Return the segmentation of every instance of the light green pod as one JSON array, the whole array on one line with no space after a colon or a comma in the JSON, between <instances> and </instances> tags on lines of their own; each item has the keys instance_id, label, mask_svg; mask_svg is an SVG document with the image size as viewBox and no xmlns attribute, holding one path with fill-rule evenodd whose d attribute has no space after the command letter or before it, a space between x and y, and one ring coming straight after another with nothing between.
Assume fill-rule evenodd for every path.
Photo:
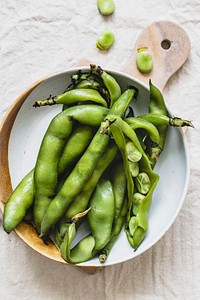
<instances>
[{"instance_id":1,"label":"light green pod","mask_svg":"<svg viewBox=\"0 0 200 300\"><path fill-rule=\"evenodd\" d=\"M115 5L113 0L97 0L97 6L99 10L100 13L105 16L110 15L114 12L115 9Z\"/></svg>"},{"instance_id":2,"label":"light green pod","mask_svg":"<svg viewBox=\"0 0 200 300\"><path fill-rule=\"evenodd\" d=\"M100 49L101 50L108 50L113 44L115 39L114 34L111 30L106 30L102 32L99 36L96 43L96 47Z\"/></svg>"},{"instance_id":3,"label":"light green pod","mask_svg":"<svg viewBox=\"0 0 200 300\"><path fill-rule=\"evenodd\" d=\"M152 71L153 67L153 61L152 56L150 52L147 47L141 47L143 48L138 48L136 56L136 62L138 70L143 73L150 73Z\"/></svg>"}]
</instances>

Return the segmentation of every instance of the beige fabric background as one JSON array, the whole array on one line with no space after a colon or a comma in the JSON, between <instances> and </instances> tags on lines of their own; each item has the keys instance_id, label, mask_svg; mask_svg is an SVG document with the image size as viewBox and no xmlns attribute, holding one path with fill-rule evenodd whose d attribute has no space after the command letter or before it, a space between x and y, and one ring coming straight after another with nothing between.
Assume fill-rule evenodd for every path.
<instances>
[{"instance_id":1,"label":"beige fabric background","mask_svg":"<svg viewBox=\"0 0 200 300\"><path fill-rule=\"evenodd\" d=\"M94 275L88 275L77 269L53 262L35 252L21 241L13 231L9 236L2 230L2 215L0 215L0 300L28 300L79 299L112 300L117 299L132 300L168 300L179 299L195 300L200 299L200 186L199 182L200 168L200 156L199 152L200 140L200 49L199 45L200 35L200 4L199 0L190 1L186 0L153 1L115 0L116 7L115 14L105 19L98 13L95 0L82 1L78 0L30 0L0 0L0 122L13 101L29 86L37 80L49 74L69 68L74 66L79 58L86 57L103 67L121 70L127 65L136 39L141 30L153 21L162 20L174 21L182 25L189 35L191 42L191 51L189 59L179 72L172 77L165 90L165 98L175 115L184 117L193 121L196 129L187 131L187 138L190 150L191 160L191 174L188 192L181 210L173 225L159 242L143 254L130 261L109 267ZM105 28L114 29L116 41L112 49L107 52L100 52L95 46L97 36Z\"/></svg>"}]
</instances>

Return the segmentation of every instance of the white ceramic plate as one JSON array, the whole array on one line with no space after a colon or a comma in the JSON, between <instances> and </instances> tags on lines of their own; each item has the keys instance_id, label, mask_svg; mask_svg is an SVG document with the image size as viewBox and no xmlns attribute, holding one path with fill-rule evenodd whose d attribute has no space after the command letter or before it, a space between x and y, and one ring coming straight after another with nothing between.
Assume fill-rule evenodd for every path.
<instances>
[{"instance_id":1,"label":"white ceramic plate","mask_svg":"<svg viewBox=\"0 0 200 300\"><path fill-rule=\"evenodd\" d=\"M186 194L189 178L189 155L184 134L178 128L169 128L166 144L165 148L156 166L155 171L160 175L160 179L153 196L153 200L149 217L149 229L145 239L140 246L137 251L133 251L128 242L124 231L122 231L107 260L104 265L111 265L125 261L134 258L148 249L158 241L162 237L172 224L177 215L180 210ZM70 76L79 69L75 69L57 74L51 76L36 87L29 95L21 107L18 113L11 131L8 147L8 155L10 175L13 189L35 164L38 151L44 134L51 120L62 108L61 106L54 106L38 108L34 108L33 105L36 100L48 97L50 94L55 95L63 92L70 81ZM148 87L141 82L123 73L106 70L114 75L124 90L128 86L133 85L139 88L139 95L138 99L133 105L136 116L148 112ZM102 266L99 262L97 257L87 262L81 264L81 266Z\"/></svg>"}]
</instances>

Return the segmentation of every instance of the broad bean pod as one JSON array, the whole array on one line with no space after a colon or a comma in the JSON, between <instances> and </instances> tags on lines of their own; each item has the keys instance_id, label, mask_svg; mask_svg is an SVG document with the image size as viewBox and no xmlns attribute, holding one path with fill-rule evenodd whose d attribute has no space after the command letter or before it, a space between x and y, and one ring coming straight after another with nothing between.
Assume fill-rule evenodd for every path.
<instances>
[{"instance_id":1,"label":"broad bean pod","mask_svg":"<svg viewBox=\"0 0 200 300\"><path fill-rule=\"evenodd\" d=\"M71 218L79 212L84 211L87 207L91 196L96 186L96 185L100 178L116 156L118 149L116 145L116 144L111 141L110 142L108 146L108 147L99 159L94 170L92 175L88 181L83 188L80 194L77 195L71 204L68 208L66 212L65 217L67 220L71 220Z\"/></svg>"},{"instance_id":2,"label":"broad bean pod","mask_svg":"<svg viewBox=\"0 0 200 300\"><path fill-rule=\"evenodd\" d=\"M96 252L102 249L108 242L111 236L114 219L115 205L115 200L112 183L108 178L101 178L97 185L90 201L90 205L91 209L88 214L88 221L95 241L95 245L93 251Z\"/></svg>"},{"instance_id":3,"label":"broad bean pod","mask_svg":"<svg viewBox=\"0 0 200 300\"><path fill-rule=\"evenodd\" d=\"M194 126L191 121L187 120L177 117L172 117L172 118L165 115L152 113L148 113L150 114L143 114L136 118L142 119L149 122L155 126L166 126L179 127L183 127L187 126L190 127L194 127ZM128 120L127 123L129 123Z\"/></svg>"},{"instance_id":4,"label":"broad bean pod","mask_svg":"<svg viewBox=\"0 0 200 300\"><path fill-rule=\"evenodd\" d=\"M124 223L127 212L128 207L127 206L127 202L125 198L121 209L117 218L114 226L112 232L111 237L107 244L105 246L100 252L99 256L99 260L101 263L105 263L112 249L116 242L119 237L120 232L121 233Z\"/></svg>"},{"instance_id":5,"label":"broad bean pod","mask_svg":"<svg viewBox=\"0 0 200 300\"><path fill-rule=\"evenodd\" d=\"M68 168L73 165L78 160L85 150L91 141L96 130L96 126L90 126L81 124L77 124L79 125L74 129L65 146L59 159L58 165L58 169L59 177L65 172L66 168L67 165L67 169Z\"/></svg>"},{"instance_id":6,"label":"broad bean pod","mask_svg":"<svg viewBox=\"0 0 200 300\"><path fill-rule=\"evenodd\" d=\"M35 191L34 212L34 222L39 233L40 231L41 223L47 208L54 197L56 192L56 188L58 180L58 170L59 158L61 155L67 140L70 136L72 132L73 127L73 123L75 120L83 124L89 123L89 125L97 126L101 121L104 114L108 110L100 108L99 110L98 106L88 105L73 107L63 111L54 117L49 126L45 134L40 147L35 167L34 176ZM88 119L88 113L91 113L90 117Z\"/></svg>"},{"instance_id":7,"label":"broad bean pod","mask_svg":"<svg viewBox=\"0 0 200 300\"><path fill-rule=\"evenodd\" d=\"M86 210L88 206L90 198L95 188L98 181L104 172L109 166L115 157L117 153L118 149L116 145L113 141L110 141L110 144L108 145L108 149L103 153L99 160L91 177L87 183L86 183L81 192L81 193L76 196L71 204L68 208L64 216L57 226L56 233L56 241L59 247L62 241L64 237L65 232L68 228L68 225L75 215L76 215L81 212Z\"/></svg>"},{"instance_id":8,"label":"broad bean pod","mask_svg":"<svg viewBox=\"0 0 200 300\"><path fill-rule=\"evenodd\" d=\"M79 88L81 89L73 89L65 92L65 93L55 96L51 96L47 99L43 100L38 100L34 103L33 107L39 107L49 105L61 104L66 105L70 105L75 104L81 102L87 102L91 101L92 102L103 106L106 107L108 106L106 100L102 97L98 91L89 88L87 89Z\"/></svg>"},{"instance_id":9,"label":"broad bean pod","mask_svg":"<svg viewBox=\"0 0 200 300\"><path fill-rule=\"evenodd\" d=\"M25 216L27 211L31 206L33 203L34 197L34 193L33 178L34 170L31 170L21 181L15 189L9 198L6 204L4 209L3 220L3 227L6 232L9 233L20 223Z\"/></svg>"},{"instance_id":10,"label":"broad bean pod","mask_svg":"<svg viewBox=\"0 0 200 300\"><path fill-rule=\"evenodd\" d=\"M122 157L124 161L127 178L128 202L128 210L126 219L125 230L128 240L131 246L136 250L144 238L148 229L148 218L149 210L151 205L152 197L153 192L156 186L159 179L159 176L154 172L152 170L150 162L147 156L144 152L139 142L135 133L127 123L121 119L107 116L105 122L103 126L109 126L112 133L116 142L117 143L122 154ZM140 208L136 216L132 216L133 206L134 206L133 199L133 195L135 191L134 186L133 179L130 175L130 171L128 161L125 145L125 136L129 138L135 145L142 154L142 157L139 162L139 165L141 172L145 172L150 178L151 186L147 194L141 202Z\"/></svg>"},{"instance_id":11,"label":"broad bean pod","mask_svg":"<svg viewBox=\"0 0 200 300\"><path fill-rule=\"evenodd\" d=\"M110 176L113 187L113 189L115 200L115 207L114 222L113 226L115 226L115 224L117 221L121 211L126 195L126 185L127 187L126 177L124 169L123 161L121 160L117 161L114 161L114 165L110 171L111 175Z\"/></svg>"},{"instance_id":12,"label":"broad bean pod","mask_svg":"<svg viewBox=\"0 0 200 300\"><path fill-rule=\"evenodd\" d=\"M89 179L92 174L94 170L98 160L104 151L108 144L109 140L109 136L102 133L100 127L92 140L89 146L83 155L78 162L75 167L66 180L61 189L49 205L43 219L41 227L41 236L47 233L50 228L61 219L68 206L69 206L75 196L81 191L83 187ZM136 90L133 88L126 90L114 104L110 111L122 117L133 98L135 94Z\"/></svg>"},{"instance_id":13,"label":"broad bean pod","mask_svg":"<svg viewBox=\"0 0 200 300\"><path fill-rule=\"evenodd\" d=\"M60 248L61 255L64 260L70 263L80 263L88 260L92 258L96 253L92 252L95 244L95 240L92 234L88 234L85 238L84 236L71 250L71 245L76 235L77 228L76 227L76 223L72 222L73 223L70 223L65 233L64 239L61 243Z\"/></svg>"},{"instance_id":14,"label":"broad bean pod","mask_svg":"<svg viewBox=\"0 0 200 300\"><path fill-rule=\"evenodd\" d=\"M110 102L109 107L111 108L115 102L121 95L121 88L120 86L114 77L108 73L99 66L98 66L91 64L90 67L92 72L96 72L101 78L102 79L105 86L109 93L110 98Z\"/></svg>"},{"instance_id":15,"label":"broad bean pod","mask_svg":"<svg viewBox=\"0 0 200 300\"><path fill-rule=\"evenodd\" d=\"M151 79L149 82L150 91L149 112L151 114L163 115L168 116L168 113L163 96L160 90L152 84ZM151 144L149 145L148 137L146 140L146 145L150 148L148 149L150 161L151 159L152 168L154 168L160 155L163 150L165 142L168 129L168 125L159 125L158 127L157 125L158 132L159 130L160 139L159 143L156 146Z\"/></svg>"},{"instance_id":16,"label":"broad bean pod","mask_svg":"<svg viewBox=\"0 0 200 300\"><path fill-rule=\"evenodd\" d=\"M159 133L156 127L153 123L139 117L135 118L125 118L126 123L130 125L130 127L134 130L140 129L144 129L149 135L150 139L155 143L158 144L160 138Z\"/></svg>"}]
</instances>

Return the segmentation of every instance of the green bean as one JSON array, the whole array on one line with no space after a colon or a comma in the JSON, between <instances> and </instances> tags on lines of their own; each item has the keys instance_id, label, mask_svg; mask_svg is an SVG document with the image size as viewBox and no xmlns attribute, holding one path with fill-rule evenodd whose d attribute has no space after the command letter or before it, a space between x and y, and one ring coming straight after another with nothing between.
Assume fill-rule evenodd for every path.
<instances>
[{"instance_id":1,"label":"green bean","mask_svg":"<svg viewBox=\"0 0 200 300\"><path fill-rule=\"evenodd\" d=\"M161 92L157 87L152 84L151 80L149 80L150 93L149 110L150 115L151 113L156 114L168 116L168 113L163 96Z\"/></svg>"},{"instance_id":2,"label":"green bean","mask_svg":"<svg viewBox=\"0 0 200 300\"><path fill-rule=\"evenodd\" d=\"M108 73L99 66L98 66L91 64L90 67L92 72L97 72L95 73L99 74L103 81L109 93L110 99L110 103L109 107L111 108L116 101L121 95L121 88L120 86L114 77Z\"/></svg>"},{"instance_id":3,"label":"green bean","mask_svg":"<svg viewBox=\"0 0 200 300\"><path fill-rule=\"evenodd\" d=\"M153 61L152 56L148 48L146 47L142 47L138 49L137 48L136 59L136 64L139 71L143 73L150 73L152 71L153 67Z\"/></svg>"},{"instance_id":4,"label":"green bean","mask_svg":"<svg viewBox=\"0 0 200 300\"><path fill-rule=\"evenodd\" d=\"M89 106L83 105L84 106L73 107L63 111L54 117L49 126L42 141L38 155L36 163L34 175L35 189L34 216L34 222L39 233L41 224L41 223L47 208L55 196L57 183L58 179L58 170L59 158L61 155L67 140L71 134L73 127L73 121L75 120L85 124L89 123L89 125L98 125L104 115L105 111L102 106L99 111L98 106L87 105Z\"/></svg>"},{"instance_id":5,"label":"green bean","mask_svg":"<svg viewBox=\"0 0 200 300\"><path fill-rule=\"evenodd\" d=\"M132 203L132 196L134 192L134 183L132 179L131 171L130 170L130 166L127 153L126 150L126 141L123 133L120 127L114 122L113 124L112 122L112 127L111 131L115 141L121 153L123 160L124 167L124 171L126 176L127 184L128 202L128 206L131 207Z\"/></svg>"},{"instance_id":6,"label":"green bean","mask_svg":"<svg viewBox=\"0 0 200 300\"><path fill-rule=\"evenodd\" d=\"M69 220L76 214L81 211L83 211L87 208L89 201L90 198L95 188L98 181L104 172L116 156L118 148L117 147L111 140L109 146L108 144L108 149L106 149L106 150L99 159L94 170L92 175L88 181L83 188L80 194L77 195L67 210L65 216L66 219Z\"/></svg>"},{"instance_id":7,"label":"green bean","mask_svg":"<svg viewBox=\"0 0 200 300\"><path fill-rule=\"evenodd\" d=\"M59 104L68 105L75 104L79 102L86 102L90 101L101 105L105 107L107 107L107 103L105 99L101 96L99 92L93 89L84 89L80 88L82 89L73 89L65 92L65 93L55 96L51 96L47 99L43 100L39 100L35 102L33 106L35 107L39 107L48 105L52 105Z\"/></svg>"},{"instance_id":8,"label":"green bean","mask_svg":"<svg viewBox=\"0 0 200 300\"><path fill-rule=\"evenodd\" d=\"M74 248L72 248L70 255L70 262L73 263L81 263L87 261L93 257L94 257L96 253L94 251L93 253L94 244L95 246L95 241L94 237L90 234L80 240Z\"/></svg>"},{"instance_id":9,"label":"green bean","mask_svg":"<svg viewBox=\"0 0 200 300\"><path fill-rule=\"evenodd\" d=\"M122 208L123 204L126 194L126 186L127 182L126 181L126 177L124 169L123 163L121 160L116 162L114 160L114 165L112 169L110 171L111 175L111 181L113 186L113 190L115 199L115 206L114 225L116 223Z\"/></svg>"},{"instance_id":10,"label":"green bean","mask_svg":"<svg viewBox=\"0 0 200 300\"><path fill-rule=\"evenodd\" d=\"M66 165L68 169L71 165L72 165L78 160L85 150L89 144L95 132L95 127L93 127L86 125L81 124L75 128L67 142L63 150L60 158L58 164L58 170L59 176L63 174L66 168Z\"/></svg>"},{"instance_id":11,"label":"green bean","mask_svg":"<svg viewBox=\"0 0 200 300\"><path fill-rule=\"evenodd\" d=\"M60 248L61 255L63 259L69 262L70 262L70 250L71 244L73 241L76 234L76 223L72 222L73 223L69 223L66 225L66 229L63 241L61 241Z\"/></svg>"},{"instance_id":12,"label":"green bean","mask_svg":"<svg viewBox=\"0 0 200 300\"><path fill-rule=\"evenodd\" d=\"M97 6L101 14L105 16L110 15L113 13L115 9L115 5L113 0L97 0Z\"/></svg>"},{"instance_id":13,"label":"green bean","mask_svg":"<svg viewBox=\"0 0 200 300\"><path fill-rule=\"evenodd\" d=\"M78 162L75 167L66 180L61 189L51 202L48 207L43 219L41 227L41 236L47 233L50 228L61 219L65 211L72 201L82 189L91 176L94 170L98 160L104 151L108 144L109 140L109 136L101 133L101 127L100 127L91 142L89 146L83 155ZM122 116L125 112L135 93L135 89L131 88L131 89L126 90L114 104L111 110L111 112Z\"/></svg>"},{"instance_id":14,"label":"green bean","mask_svg":"<svg viewBox=\"0 0 200 300\"><path fill-rule=\"evenodd\" d=\"M26 211L26 213L23 219L24 222L30 222L28 223L33 222L33 205L31 205Z\"/></svg>"},{"instance_id":15,"label":"green bean","mask_svg":"<svg viewBox=\"0 0 200 300\"><path fill-rule=\"evenodd\" d=\"M174 117L172 118L165 115L153 113L147 113L149 114L144 114L137 117L135 118L139 118L147 121L155 126L162 126L167 125L165 126L179 127L183 127L187 126L190 127L194 127L194 126L191 121L183 119L178 117ZM126 122L130 124L128 121Z\"/></svg>"},{"instance_id":16,"label":"green bean","mask_svg":"<svg viewBox=\"0 0 200 300\"><path fill-rule=\"evenodd\" d=\"M41 227L41 235L44 235L54 224L58 222L63 215L67 208L75 197L82 191L82 189L87 182L91 176L95 168L96 164L98 160L102 154L109 141L109 137L101 135L99 130L98 130L87 149L76 165L75 167L67 178L60 190L49 205L47 210L44 216ZM101 147L98 146L101 145Z\"/></svg>"},{"instance_id":17,"label":"green bean","mask_svg":"<svg viewBox=\"0 0 200 300\"><path fill-rule=\"evenodd\" d=\"M71 222L66 221L68 220L64 220L61 222L58 223L60 224L57 224L55 231L55 241L58 247L60 248L61 245L64 240L65 235L68 230L69 230L69 226L71 225Z\"/></svg>"},{"instance_id":18,"label":"green bean","mask_svg":"<svg viewBox=\"0 0 200 300\"><path fill-rule=\"evenodd\" d=\"M90 209L90 208L85 211L76 215L72 220L72 222L62 223L61 226L59 234L57 234L57 241L59 245L60 249L60 252L63 259L70 263L80 263L88 260L93 257L96 253L92 251L94 247L95 243L95 241L92 235L90 234L84 237L71 249L71 245L76 235L77 230L81 223L79 222L82 222L82 218L87 214Z\"/></svg>"},{"instance_id":19,"label":"green bean","mask_svg":"<svg viewBox=\"0 0 200 300\"><path fill-rule=\"evenodd\" d=\"M25 216L27 211L31 206L33 204L34 198L34 188L32 183L33 181L33 176L34 172L32 169L21 181L15 189L9 198L6 204L4 209L3 220L3 227L6 232L9 233L20 223Z\"/></svg>"},{"instance_id":20,"label":"green bean","mask_svg":"<svg viewBox=\"0 0 200 300\"><path fill-rule=\"evenodd\" d=\"M102 264L103 263L107 260L107 258L117 239L121 231L127 211L127 202L125 198L126 196L126 178L124 170L123 162L120 160L114 166L111 170L111 178L115 200L115 204L114 219L111 237L110 238L108 242L105 246L100 252L99 256L99 260Z\"/></svg>"},{"instance_id":21,"label":"green bean","mask_svg":"<svg viewBox=\"0 0 200 300\"><path fill-rule=\"evenodd\" d=\"M77 83L72 84L72 87L76 89L92 89L97 90L100 94L106 101L108 104L109 102L109 96L108 91L103 82L101 78L99 78L99 76L95 74L87 73L87 74L81 75ZM86 77L86 79L82 79L85 77ZM85 76L89 75L88 76L88 77Z\"/></svg>"},{"instance_id":22,"label":"green bean","mask_svg":"<svg viewBox=\"0 0 200 300\"><path fill-rule=\"evenodd\" d=\"M151 80L149 81L150 91L149 111L150 114L155 114L168 116L168 112L165 103L163 96L160 90L152 84ZM159 157L164 148L168 127L167 125L163 125L161 126L157 126L159 133L160 138L159 143L155 146L150 145L149 156L152 164L152 168L154 168L156 163L157 163Z\"/></svg>"},{"instance_id":23,"label":"green bean","mask_svg":"<svg viewBox=\"0 0 200 300\"><path fill-rule=\"evenodd\" d=\"M99 83L93 80L86 79L84 80L83 80L76 85L75 88L78 89L90 89L99 90L100 88L100 87Z\"/></svg>"},{"instance_id":24,"label":"green bean","mask_svg":"<svg viewBox=\"0 0 200 300\"><path fill-rule=\"evenodd\" d=\"M109 240L111 236L114 219L115 205L115 201L112 183L107 178L103 178L98 182L89 204L91 208L90 212L88 214L88 221L92 231L92 234L95 240L95 245L93 251L98 251L106 245Z\"/></svg>"},{"instance_id":25,"label":"green bean","mask_svg":"<svg viewBox=\"0 0 200 300\"><path fill-rule=\"evenodd\" d=\"M58 180L58 162L64 148L66 141L72 133L73 126L73 122L67 116L59 114L53 119L48 128L45 134L40 147L35 167L34 176L35 191L34 214L34 222L39 233L42 220L48 206L55 194Z\"/></svg>"},{"instance_id":26,"label":"green bean","mask_svg":"<svg viewBox=\"0 0 200 300\"><path fill-rule=\"evenodd\" d=\"M118 117L111 116L107 116L105 122L103 123L104 131L106 126L109 126L112 133L122 155L124 162L127 179L128 201L128 210L126 218L125 231L129 242L132 247L136 250L144 238L148 229L148 218L149 210L151 205L152 197L153 192L157 184L159 177L157 174L152 171L151 165L149 160L147 156L144 152L139 142L135 133L127 123ZM144 198L141 202L137 215L135 216L132 215L133 208L134 202L133 204L134 185L133 180L131 176L130 168L128 164L125 139L124 134L134 143L138 150L142 152L142 157L139 162L140 172L145 172L148 176L151 182L151 186L148 192Z\"/></svg>"},{"instance_id":27,"label":"green bean","mask_svg":"<svg viewBox=\"0 0 200 300\"><path fill-rule=\"evenodd\" d=\"M103 154L100 158L91 177L84 187L80 194L77 195L71 204L68 208L65 215L61 221L59 223L56 230L57 244L59 243L60 244L64 237L64 234L67 229L66 224L71 221L73 217L77 214L82 211L85 211L88 205L91 196L95 188L98 181L104 172L116 156L118 148L117 147L113 141L110 141L108 148Z\"/></svg>"},{"instance_id":28,"label":"green bean","mask_svg":"<svg viewBox=\"0 0 200 300\"><path fill-rule=\"evenodd\" d=\"M34 191L34 187L33 178L34 169L26 175L21 181L15 189L9 198L5 206L5 210L4 217L5 228L9 228L10 232L12 230L23 220L25 211L33 204L35 195ZM71 108L64 114L68 114L70 118L85 124L89 123L89 125L94 126L98 126L105 116L108 111L107 109L99 106L91 105L80 106L78 107ZM87 146L87 138L90 139L89 134L86 133L87 137L82 134L82 138L78 140L80 141L78 146L73 146L72 140L77 145L74 136L77 136L79 129L77 128L75 132L73 132L68 141L71 146L68 145L67 147L61 156L62 163L59 163L58 176L60 177L62 172L65 168L69 168L72 162L76 160L78 156L84 148L84 145ZM83 128L79 130L83 133L89 129L86 124L86 128L82 124ZM70 157L71 161L68 159L62 159L63 154ZM73 153L70 153L71 149L76 147L76 151L73 151ZM20 204L21 210L17 209L19 202ZM90 118L87 116L90 115ZM29 197L26 196L29 195ZM16 209L13 208L16 207Z\"/></svg>"},{"instance_id":29,"label":"green bean","mask_svg":"<svg viewBox=\"0 0 200 300\"><path fill-rule=\"evenodd\" d=\"M99 260L101 263L105 263L108 257L108 256L117 240L124 224L125 216L126 218L127 208L127 202L125 198L124 201L124 202L122 207L119 213L119 215L114 226L111 237L107 244L105 246L100 252L99 256Z\"/></svg>"},{"instance_id":30,"label":"green bean","mask_svg":"<svg viewBox=\"0 0 200 300\"><path fill-rule=\"evenodd\" d=\"M149 134L150 138L153 142L157 144L158 143L160 138L158 130L154 124L146 119L139 116L135 118L132 118L134 117L128 118L123 119L130 125L133 130L139 129L143 129Z\"/></svg>"},{"instance_id":31,"label":"green bean","mask_svg":"<svg viewBox=\"0 0 200 300\"><path fill-rule=\"evenodd\" d=\"M142 153L142 155L146 155L145 154L138 140L134 130L131 128L132 127L119 116L113 115L112 112L108 115L107 115L104 121L101 126L102 128L102 132L107 132L108 127L110 127L114 124L118 126L124 133L128 138L134 142L134 146L138 149L138 151ZM138 124L138 128L140 128L140 121ZM135 128L136 130L136 125Z\"/></svg>"},{"instance_id":32,"label":"green bean","mask_svg":"<svg viewBox=\"0 0 200 300\"><path fill-rule=\"evenodd\" d=\"M96 42L96 47L101 50L107 50L113 45L115 38L113 31L106 29L108 30L104 30L99 36Z\"/></svg>"},{"instance_id":33,"label":"green bean","mask_svg":"<svg viewBox=\"0 0 200 300\"><path fill-rule=\"evenodd\" d=\"M68 229L65 234L64 239L60 246L60 250L62 258L67 261L67 262L76 264L79 263L84 262L92 258L95 254L92 250L93 250L95 243L94 237L90 234L85 237L83 237L71 250L70 247L76 234L76 225L75 223L71 223L68 228Z\"/></svg>"}]
</instances>

